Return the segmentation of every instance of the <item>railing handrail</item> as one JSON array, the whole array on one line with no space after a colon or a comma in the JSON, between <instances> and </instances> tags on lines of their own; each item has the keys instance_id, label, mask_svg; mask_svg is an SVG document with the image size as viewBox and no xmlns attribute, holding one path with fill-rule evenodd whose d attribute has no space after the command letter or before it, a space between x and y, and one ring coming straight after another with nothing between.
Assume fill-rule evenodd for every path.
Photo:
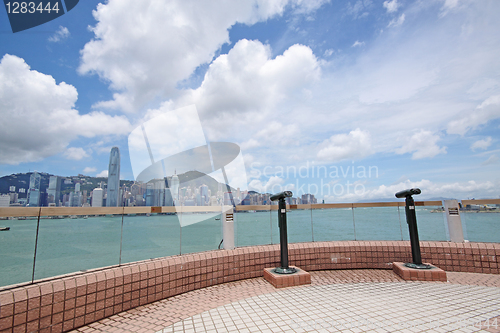
<instances>
[{"instance_id":1,"label":"railing handrail","mask_svg":"<svg viewBox=\"0 0 500 333\"><path fill-rule=\"evenodd\" d=\"M40 216L46 217L55 216L71 216L104 215L139 214L162 213L196 213L200 212L215 213L227 210L231 206L176 206L178 207L170 206L155 207L153 206L140 206L136 207L0 207L0 217L37 217L40 210Z\"/></svg>"},{"instance_id":2,"label":"railing handrail","mask_svg":"<svg viewBox=\"0 0 500 333\"><path fill-rule=\"evenodd\" d=\"M40 210L40 216L46 217L55 216L64 216L107 215L165 213L197 213L220 212L227 209L231 206L163 206L159 207L143 206L135 207L41 207L41 212L39 207L0 207L0 217L37 217ZM287 205L287 209L298 209L302 210L313 209L359 208L374 207L400 207L405 206L405 201L396 201L392 202L343 203L313 204L307 204ZM236 205L235 211L263 211L278 210L278 205ZM500 199L480 199L478 200L461 200L463 206L470 205L477 205L500 204ZM415 206L442 206L442 201L415 201Z\"/></svg>"}]
</instances>

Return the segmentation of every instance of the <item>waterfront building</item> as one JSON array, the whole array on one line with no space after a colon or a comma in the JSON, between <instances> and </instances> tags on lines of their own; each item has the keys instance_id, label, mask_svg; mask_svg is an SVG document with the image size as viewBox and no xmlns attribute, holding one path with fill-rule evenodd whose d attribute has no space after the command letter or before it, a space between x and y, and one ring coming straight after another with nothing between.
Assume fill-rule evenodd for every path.
<instances>
[{"instance_id":1,"label":"waterfront building","mask_svg":"<svg viewBox=\"0 0 500 333\"><path fill-rule=\"evenodd\" d=\"M101 188L95 188L92 192L92 207L102 207L103 203L103 189Z\"/></svg>"},{"instance_id":2,"label":"waterfront building","mask_svg":"<svg viewBox=\"0 0 500 333\"><path fill-rule=\"evenodd\" d=\"M163 206L165 201L165 183L164 179L159 179L154 181L154 198L153 203L154 201L154 206Z\"/></svg>"},{"instance_id":3,"label":"waterfront building","mask_svg":"<svg viewBox=\"0 0 500 333\"><path fill-rule=\"evenodd\" d=\"M0 207L8 207L10 206L11 196L7 194L5 195L1 195L0 198Z\"/></svg>"},{"instance_id":4,"label":"waterfront building","mask_svg":"<svg viewBox=\"0 0 500 333\"><path fill-rule=\"evenodd\" d=\"M199 190L200 192L201 201L201 205L204 206L208 205L210 197L209 190L208 186L204 184L202 185L201 185Z\"/></svg>"},{"instance_id":5,"label":"waterfront building","mask_svg":"<svg viewBox=\"0 0 500 333\"><path fill-rule=\"evenodd\" d=\"M48 198L48 204L54 204L57 206L59 205L61 192L61 178L57 176L50 176L49 181L49 186L47 190Z\"/></svg>"},{"instance_id":6,"label":"waterfront building","mask_svg":"<svg viewBox=\"0 0 500 333\"><path fill-rule=\"evenodd\" d=\"M119 189L120 185L120 153L118 147L113 147L111 150L110 157L108 173L107 196L106 201L106 206L111 207L116 207L120 206L120 201L119 197L120 193Z\"/></svg>"},{"instance_id":7,"label":"waterfront building","mask_svg":"<svg viewBox=\"0 0 500 333\"><path fill-rule=\"evenodd\" d=\"M153 206L154 194L154 184L153 184L150 182L149 181L146 185L146 206Z\"/></svg>"},{"instance_id":8,"label":"waterfront building","mask_svg":"<svg viewBox=\"0 0 500 333\"><path fill-rule=\"evenodd\" d=\"M177 205L179 200L179 184L180 184L178 176L177 176L175 172L171 179L170 190L171 194L174 205Z\"/></svg>"},{"instance_id":9,"label":"waterfront building","mask_svg":"<svg viewBox=\"0 0 500 333\"><path fill-rule=\"evenodd\" d=\"M40 204L40 189L41 175L37 172L36 171L30 175L30 182L28 192L28 202L29 206L33 206L38 207Z\"/></svg>"}]
</instances>

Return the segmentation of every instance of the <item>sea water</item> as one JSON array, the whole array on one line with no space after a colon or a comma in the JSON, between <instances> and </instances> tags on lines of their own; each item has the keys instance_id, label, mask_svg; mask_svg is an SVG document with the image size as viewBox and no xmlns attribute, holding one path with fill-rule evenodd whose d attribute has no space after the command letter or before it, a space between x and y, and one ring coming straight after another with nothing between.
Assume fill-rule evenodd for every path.
<instances>
[{"instance_id":1,"label":"sea water","mask_svg":"<svg viewBox=\"0 0 500 333\"><path fill-rule=\"evenodd\" d=\"M108 216L81 218L41 219L37 230L37 219L0 221L0 226L9 226L11 230L0 232L0 286L13 284L102 267L161 257L212 250L222 247L221 215L181 228L178 215L154 215L148 216ZM293 210L287 213L287 223L288 239L290 243L319 241L362 240L408 240L409 236L404 207L368 207L364 208ZM242 212L234 214L235 228L235 245L239 247L279 243L279 231L276 211ZM462 222L466 239L472 242L500 242L500 213L462 213ZM437 207L417 207L417 221L420 241L444 241L448 239L443 213L430 212ZM188 213L183 218L190 218Z\"/></svg>"}]
</instances>

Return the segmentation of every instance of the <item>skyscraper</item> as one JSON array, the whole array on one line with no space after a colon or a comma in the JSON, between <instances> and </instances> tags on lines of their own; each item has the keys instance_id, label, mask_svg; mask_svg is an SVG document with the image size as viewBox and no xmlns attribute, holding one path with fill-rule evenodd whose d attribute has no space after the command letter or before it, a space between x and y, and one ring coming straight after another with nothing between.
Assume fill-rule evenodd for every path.
<instances>
[{"instance_id":1,"label":"skyscraper","mask_svg":"<svg viewBox=\"0 0 500 333\"><path fill-rule=\"evenodd\" d=\"M118 146L111 149L108 174L107 195L106 206L111 207L115 207L120 206L119 193L120 193L119 189L120 185L120 155Z\"/></svg>"},{"instance_id":2,"label":"skyscraper","mask_svg":"<svg viewBox=\"0 0 500 333\"><path fill-rule=\"evenodd\" d=\"M49 186L47 191L48 195L48 204L55 204L56 206L60 203L61 178L57 176L50 176L49 181Z\"/></svg>"},{"instance_id":3,"label":"skyscraper","mask_svg":"<svg viewBox=\"0 0 500 333\"><path fill-rule=\"evenodd\" d=\"M103 199L103 189L101 188L95 188L92 192L92 207L102 207Z\"/></svg>"},{"instance_id":4,"label":"skyscraper","mask_svg":"<svg viewBox=\"0 0 500 333\"><path fill-rule=\"evenodd\" d=\"M180 185L179 179L175 172L171 179L170 186L170 190L172 199L174 203L174 205L178 204L179 198L179 183Z\"/></svg>"},{"instance_id":5,"label":"skyscraper","mask_svg":"<svg viewBox=\"0 0 500 333\"><path fill-rule=\"evenodd\" d=\"M41 176L35 171L30 177L30 185L28 191L28 202L29 206L39 206L40 202L40 186Z\"/></svg>"}]
</instances>

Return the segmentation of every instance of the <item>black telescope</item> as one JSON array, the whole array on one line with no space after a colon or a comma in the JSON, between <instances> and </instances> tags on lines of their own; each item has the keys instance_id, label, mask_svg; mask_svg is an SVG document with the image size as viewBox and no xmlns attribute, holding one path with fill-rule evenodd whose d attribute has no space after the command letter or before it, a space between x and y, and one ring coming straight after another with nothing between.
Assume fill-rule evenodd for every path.
<instances>
[{"instance_id":1,"label":"black telescope","mask_svg":"<svg viewBox=\"0 0 500 333\"><path fill-rule=\"evenodd\" d=\"M269 198L273 201L278 201L278 217L280 232L280 267L278 267L273 271L279 274L291 274L296 272L297 270L288 266L288 259L287 236L286 208L285 198L293 196L291 191L284 191L273 195Z\"/></svg>"},{"instance_id":2,"label":"black telescope","mask_svg":"<svg viewBox=\"0 0 500 333\"><path fill-rule=\"evenodd\" d=\"M421 193L421 190L417 188L413 188L402 191L396 193L395 196L398 198L405 198L406 208L405 206L406 217L409 229L411 247L413 263L405 263L404 265L411 268L422 269L429 269L433 267L422 263L419 240L416 217L415 208L415 204L412 195L417 195Z\"/></svg>"}]
</instances>

